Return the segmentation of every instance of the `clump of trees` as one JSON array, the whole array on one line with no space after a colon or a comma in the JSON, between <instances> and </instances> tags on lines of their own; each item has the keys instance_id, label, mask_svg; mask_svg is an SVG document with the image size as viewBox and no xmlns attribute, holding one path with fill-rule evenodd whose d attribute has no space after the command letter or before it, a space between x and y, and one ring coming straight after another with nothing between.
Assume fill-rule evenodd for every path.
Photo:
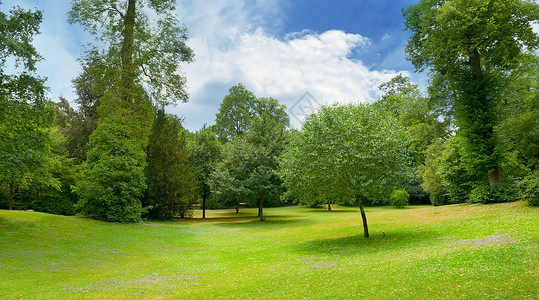
<instances>
[{"instance_id":1,"label":"clump of trees","mask_svg":"<svg viewBox=\"0 0 539 300\"><path fill-rule=\"evenodd\" d=\"M406 49L407 57L419 71L430 70L428 91L424 95L406 76L400 75L379 86L382 96L371 104L326 105L309 117L299 130L290 130L286 107L273 98L258 98L242 84L232 86L222 101L214 123L192 134L184 129L180 118L165 113L164 106L188 100L184 79L179 71L182 64L193 60L193 51L186 45L187 31L174 16L175 0L75 0L69 13L69 22L79 24L95 36L100 46L88 46L80 60L82 71L73 81L78 107L74 109L65 98L54 104L45 98L44 80L35 74L36 63L42 58L32 45L32 39L39 31L42 12L14 8L7 13L0 12L0 23L4 24L0 40L0 205L10 208L27 208L59 214L83 214L97 219L118 222L139 222L143 217L158 218L190 217L194 206L200 203L204 219L207 207L223 207L240 209L240 205L258 207L259 217L264 220L264 207L280 205L290 200L312 206L336 203L359 206L365 237L369 236L365 204L391 204L398 207L428 201L435 205L469 202L492 203L523 199L535 206L539 202L539 57L533 51L539 47L539 38L530 25L539 19L539 3L522 0L495 1L483 0L422 0L403 11L406 29L411 33ZM8 75L5 63L15 61L16 72Z\"/></svg>"},{"instance_id":2,"label":"clump of trees","mask_svg":"<svg viewBox=\"0 0 539 300\"><path fill-rule=\"evenodd\" d=\"M510 192L514 183L511 177L515 166L511 152L504 148L500 128L505 108L501 103L521 102L522 99L514 98L515 87L527 81L522 78L522 65L539 45L539 36L533 32L532 23L539 19L539 3L522 0L499 1L479 0L453 0L437 1L423 0L403 11L406 29L411 33L406 49L406 56L420 72L428 67L433 77L433 91L441 86L442 98L454 113L455 125L458 129L451 142L433 146L430 153L443 153L440 158L430 159L423 173L427 178L426 189L436 194L435 199L448 193L450 200L458 193L469 199L470 195L489 194L485 199L493 199ZM523 117L537 110L536 106L525 112L505 111L509 114ZM504 122L512 123L511 117ZM525 83L529 89L533 86Z\"/></svg>"}]
</instances>

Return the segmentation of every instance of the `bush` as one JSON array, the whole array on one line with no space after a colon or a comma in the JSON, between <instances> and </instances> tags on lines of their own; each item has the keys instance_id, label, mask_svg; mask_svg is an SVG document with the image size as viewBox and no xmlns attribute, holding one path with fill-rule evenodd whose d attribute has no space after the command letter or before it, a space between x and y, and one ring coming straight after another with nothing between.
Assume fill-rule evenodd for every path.
<instances>
[{"instance_id":1,"label":"bush","mask_svg":"<svg viewBox=\"0 0 539 300\"><path fill-rule=\"evenodd\" d=\"M516 189L511 185L507 184L503 184L495 186L491 186L486 184L482 184L477 186L470 192L469 199L468 203L481 203L485 204L492 203L502 203L515 201L517 193Z\"/></svg>"},{"instance_id":2,"label":"bush","mask_svg":"<svg viewBox=\"0 0 539 300\"><path fill-rule=\"evenodd\" d=\"M521 181L518 186L519 192L519 197L523 200L527 200L530 206L539 206L539 169L532 172Z\"/></svg>"},{"instance_id":3,"label":"bush","mask_svg":"<svg viewBox=\"0 0 539 300\"><path fill-rule=\"evenodd\" d=\"M76 199L70 198L69 195L61 194L54 194L52 195L45 195L41 196L34 202L33 207L35 211L48 213L62 215L75 215L75 207Z\"/></svg>"},{"instance_id":4,"label":"bush","mask_svg":"<svg viewBox=\"0 0 539 300\"><path fill-rule=\"evenodd\" d=\"M407 204L408 206L409 197L410 197L408 193L403 189L399 189L394 191L391 197L391 204L395 207L400 208L404 208Z\"/></svg>"}]
</instances>

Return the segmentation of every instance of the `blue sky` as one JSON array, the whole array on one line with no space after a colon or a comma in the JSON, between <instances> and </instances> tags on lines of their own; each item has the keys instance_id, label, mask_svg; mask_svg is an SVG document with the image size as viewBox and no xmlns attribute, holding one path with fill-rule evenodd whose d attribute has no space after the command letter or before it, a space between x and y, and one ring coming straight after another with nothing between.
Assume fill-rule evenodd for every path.
<instances>
[{"instance_id":1,"label":"blue sky","mask_svg":"<svg viewBox=\"0 0 539 300\"><path fill-rule=\"evenodd\" d=\"M370 101L377 96L377 86L400 73L411 76L412 80L424 87L425 74L414 74L412 65L405 60L403 46L406 42L407 33L403 31L401 9L418 1L404 0L310 1L306 0L207 0L189 1L179 0L178 17L190 30L190 39L188 43L195 51L195 63L181 66L187 78L190 102L166 108L170 112L183 117L185 127L191 131L199 129L204 123L213 124L221 101L231 86L241 82L258 97L272 97L291 108L307 91L315 98L317 103L358 102ZM44 21L41 28L42 34L35 39L36 46L45 59L38 67L39 74L48 77L49 95L54 101L61 95L72 101L76 96L72 91L71 80L81 71L76 60L81 54L83 44L94 40L78 26L67 24L67 12L70 7L70 0L4 0L1 9L5 10L14 5L20 5L25 8L37 7L44 11ZM298 121L292 118L294 128L298 126Z\"/></svg>"}]
</instances>

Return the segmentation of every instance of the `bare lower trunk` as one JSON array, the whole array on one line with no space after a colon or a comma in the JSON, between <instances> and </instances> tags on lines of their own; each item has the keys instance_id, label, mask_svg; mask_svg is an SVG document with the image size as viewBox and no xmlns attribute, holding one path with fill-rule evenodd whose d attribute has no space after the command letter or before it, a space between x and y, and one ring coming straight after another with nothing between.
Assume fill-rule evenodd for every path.
<instances>
[{"instance_id":1,"label":"bare lower trunk","mask_svg":"<svg viewBox=\"0 0 539 300\"><path fill-rule=\"evenodd\" d=\"M331 211L331 201L329 198L327 203L328 205L328 211Z\"/></svg>"},{"instance_id":2,"label":"bare lower trunk","mask_svg":"<svg viewBox=\"0 0 539 300\"><path fill-rule=\"evenodd\" d=\"M239 203L236 203L236 207L235 207L237 215L239 212Z\"/></svg>"},{"instance_id":3,"label":"bare lower trunk","mask_svg":"<svg viewBox=\"0 0 539 300\"><path fill-rule=\"evenodd\" d=\"M203 211L202 218L205 219L205 215L206 203L206 196L203 196L202 199L202 209Z\"/></svg>"},{"instance_id":4,"label":"bare lower trunk","mask_svg":"<svg viewBox=\"0 0 539 300\"><path fill-rule=\"evenodd\" d=\"M362 199L360 195L356 195L356 198L358 202L360 209L363 225L364 233L364 237L366 238L370 237L369 236L367 221L366 216L363 204Z\"/></svg>"},{"instance_id":5,"label":"bare lower trunk","mask_svg":"<svg viewBox=\"0 0 539 300\"><path fill-rule=\"evenodd\" d=\"M263 211L263 192L260 192L259 195L259 201L258 199L259 204L258 215L260 217L260 221L262 221L264 220Z\"/></svg>"},{"instance_id":6,"label":"bare lower trunk","mask_svg":"<svg viewBox=\"0 0 539 300\"><path fill-rule=\"evenodd\" d=\"M10 195L9 210L11 210L13 209L14 195L14 180L12 179L10 183Z\"/></svg>"},{"instance_id":7,"label":"bare lower trunk","mask_svg":"<svg viewBox=\"0 0 539 300\"><path fill-rule=\"evenodd\" d=\"M502 180L501 179L501 175L498 167L494 167L496 168L490 172L489 173L489 182L491 186L496 186L500 184Z\"/></svg>"}]
</instances>

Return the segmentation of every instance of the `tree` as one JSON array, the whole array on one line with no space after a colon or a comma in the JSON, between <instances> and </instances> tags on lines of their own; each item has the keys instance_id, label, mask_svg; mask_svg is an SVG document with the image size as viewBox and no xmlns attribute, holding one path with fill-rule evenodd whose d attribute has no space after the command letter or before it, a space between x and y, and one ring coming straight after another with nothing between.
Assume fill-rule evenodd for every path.
<instances>
[{"instance_id":1,"label":"tree","mask_svg":"<svg viewBox=\"0 0 539 300\"><path fill-rule=\"evenodd\" d=\"M217 165L211 176L210 185L218 201L226 205L234 205L238 211L240 202L245 201L251 205L256 204L259 209L258 215L263 221L263 203L268 200L278 201L283 190L282 181L276 173L278 169L277 158L284 148L286 139L286 130L283 124L275 120L266 113L253 119L246 135L242 138L237 138L228 143L224 147L222 159Z\"/></svg>"},{"instance_id":2,"label":"tree","mask_svg":"<svg viewBox=\"0 0 539 300\"><path fill-rule=\"evenodd\" d=\"M47 155L50 146L49 137L49 129L52 125L54 116L52 108L45 99L44 79L35 76L35 65L41 58L32 44L33 37L39 33L39 26L42 20L42 11L26 11L17 7L11 9L8 16L4 12L0 12L0 179L9 182L10 197L9 209L13 209L15 184L23 180L31 172L42 171L47 162ZM18 74L5 74L7 61L14 61Z\"/></svg>"},{"instance_id":3,"label":"tree","mask_svg":"<svg viewBox=\"0 0 539 300\"><path fill-rule=\"evenodd\" d=\"M286 106L279 104L278 100L271 98L257 98L252 92L248 90L241 83L234 86L229 89L229 94L225 96L220 106L219 112L216 115L216 124L214 125L215 131L221 141L224 142L232 140L237 137L242 137L247 131L254 117L260 117L265 113L272 119L287 126L289 123L289 117L286 112Z\"/></svg>"},{"instance_id":4,"label":"tree","mask_svg":"<svg viewBox=\"0 0 539 300\"><path fill-rule=\"evenodd\" d=\"M89 32L98 36L98 41L104 45L105 50L93 49L88 50L91 64L87 65L91 78L97 78L96 87L92 87L92 93L97 96L96 90L103 93L99 100L100 104L97 110L100 120L96 129L92 134L86 164L86 176L79 185L81 196L81 208L89 215L110 221L135 222L140 219L141 204L138 198L146 188L144 174L146 158L143 150L147 145L154 113L151 100L163 105L187 100L185 81L180 72L180 63L192 61L193 51L186 46L187 28L180 26L174 15L176 1L168 0L153 0L149 1L131 0L74 0L69 15L69 22L79 23ZM94 68L94 61L98 67Z\"/></svg>"},{"instance_id":5,"label":"tree","mask_svg":"<svg viewBox=\"0 0 539 300\"><path fill-rule=\"evenodd\" d=\"M410 175L410 154L408 148L408 141L403 127L399 126L396 119L383 111L372 106L363 104L357 105L350 104L339 106L323 106L318 113L310 115L307 119L300 134L291 139L289 145L281 157L280 164L284 180L288 189L296 189L301 181L315 193L327 193L326 189L341 197L354 198L360 208L365 238L369 236L367 221L362 198L368 198L374 201L382 201L388 199L395 187L402 185ZM300 193L305 194L305 190Z\"/></svg>"},{"instance_id":6,"label":"tree","mask_svg":"<svg viewBox=\"0 0 539 300\"><path fill-rule=\"evenodd\" d=\"M77 110L70 106L69 102L64 98L61 97L59 102L55 104L55 124L60 132L66 137L65 147L69 154L69 157L75 158L77 164L81 164L86 158L87 147L90 135L91 135L97 126L97 119L94 119L81 111L84 109Z\"/></svg>"},{"instance_id":7,"label":"tree","mask_svg":"<svg viewBox=\"0 0 539 300\"><path fill-rule=\"evenodd\" d=\"M500 90L500 82L507 71L513 70L518 57L524 52L536 48L539 44L539 36L533 32L531 24L539 19L539 4L532 1L520 0L497 1L493 0L423 0L403 11L406 29L412 32L405 50L408 58L420 72L428 67L434 73L444 76L456 92L455 113L459 133L463 136L464 150L463 160L467 167L478 179L488 178L490 185L498 185L501 181L500 169L501 155L494 136L494 127L497 123L497 106Z\"/></svg>"},{"instance_id":8,"label":"tree","mask_svg":"<svg viewBox=\"0 0 539 300\"><path fill-rule=\"evenodd\" d=\"M254 108L257 100L253 93L249 91L241 83L234 86L229 89L229 94L223 98L223 100L220 105L219 111L216 115L216 124L214 125L215 131L221 141L233 140L234 138L243 136L250 124L251 119L255 113Z\"/></svg>"},{"instance_id":9,"label":"tree","mask_svg":"<svg viewBox=\"0 0 539 300\"><path fill-rule=\"evenodd\" d=\"M190 152L189 161L190 163L197 172L198 180L198 186L197 191L202 200L203 219L205 218L206 202L211 195L210 182L210 176L214 169L216 164L220 160L221 154L221 147L214 132L205 125L197 133L196 131L194 138L190 142L188 147Z\"/></svg>"},{"instance_id":10,"label":"tree","mask_svg":"<svg viewBox=\"0 0 539 300\"><path fill-rule=\"evenodd\" d=\"M147 195L143 202L143 206L152 206L150 213L150 217L161 217L170 218L179 217L183 218L187 216L192 209L192 206L195 199L197 182L195 170L191 166L188 160L188 152L186 142L186 135L181 123L180 119L173 115L165 114L164 109L162 108L157 111L156 116L146 151L147 155L147 165L145 173L148 185Z\"/></svg>"}]
</instances>

